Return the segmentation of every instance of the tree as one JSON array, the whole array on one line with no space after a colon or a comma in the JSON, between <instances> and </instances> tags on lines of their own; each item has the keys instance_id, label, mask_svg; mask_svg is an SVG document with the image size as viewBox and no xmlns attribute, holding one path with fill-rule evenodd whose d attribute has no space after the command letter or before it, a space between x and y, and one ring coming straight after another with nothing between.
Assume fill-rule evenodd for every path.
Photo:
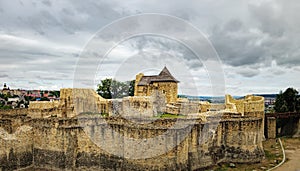
<instances>
[{"instance_id":1,"label":"tree","mask_svg":"<svg viewBox=\"0 0 300 171\"><path fill-rule=\"evenodd\" d=\"M98 94L104 98L109 99L111 99L112 98L110 90L111 83L112 79L105 79L100 81L102 82L99 85L98 83L98 88L97 90Z\"/></svg>"},{"instance_id":2,"label":"tree","mask_svg":"<svg viewBox=\"0 0 300 171\"><path fill-rule=\"evenodd\" d=\"M130 96L134 96L135 80L133 80L129 82L129 90L128 95Z\"/></svg>"},{"instance_id":3,"label":"tree","mask_svg":"<svg viewBox=\"0 0 300 171\"><path fill-rule=\"evenodd\" d=\"M298 91L292 88L289 88L285 90L285 92L279 91L281 92L277 95L274 108L276 110L274 111L280 113L289 112L293 112L300 111L300 102L299 98ZM298 120L295 120L295 118L279 118L281 119L276 119L276 125L277 129L280 128L281 128L280 135L293 135L294 133L294 129L292 129L294 124L298 123Z\"/></svg>"},{"instance_id":4,"label":"tree","mask_svg":"<svg viewBox=\"0 0 300 171\"><path fill-rule=\"evenodd\" d=\"M60 91L52 91L51 90L50 95L57 97L56 98L60 97Z\"/></svg>"},{"instance_id":5,"label":"tree","mask_svg":"<svg viewBox=\"0 0 300 171\"><path fill-rule=\"evenodd\" d=\"M287 112L287 110L285 102L283 97L283 93L281 90L278 95L277 94L274 106L275 111L280 113Z\"/></svg>"},{"instance_id":6,"label":"tree","mask_svg":"<svg viewBox=\"0 0 300 171\"><path fill-rule=\"evenodd\" d=\"M110 90L111 94L111 97L114 98L122 98L126 96L128 96L129 89L129 85L123 82L119 82L119 81L113 79L111 82Z\"/></svg>"},{"instance_id":7,"label":"tree","mask_svg":"<svg viewBox=\"0 0 300 171\"><path fill-rule=\"evenodd\" d=\"M49 101L51 100L46 97L41 97L40 101Z\"/></svg>"},{"instance_id":8,"label":"tree","mask_svg":"<svg viewBox=\"0 0 300 171\"><path fill-rule=\"evenodd\" d=\"M102 79L100 84L98 84L98 88L97 91L99 95L107 99L116 98L122 98L129 95L130 96L132 96L134 93L134 81L121 82L114 79L111 79L107 78L103 80Z\"/></svg>"},{"instance_id":9,"label":"tree","mask_svg":"<svg viewBox=\"0 0 300 171\"><path fill-rule=\"evenodd\" d=\"M282 93L282 91L277 95L274 108L276 112L281 112L279 113L288 112L293 112L300 111L300 99L299 101L298 91L292 88L289 88L285 90L286 91Z\"/></svg>"}]
</instances>

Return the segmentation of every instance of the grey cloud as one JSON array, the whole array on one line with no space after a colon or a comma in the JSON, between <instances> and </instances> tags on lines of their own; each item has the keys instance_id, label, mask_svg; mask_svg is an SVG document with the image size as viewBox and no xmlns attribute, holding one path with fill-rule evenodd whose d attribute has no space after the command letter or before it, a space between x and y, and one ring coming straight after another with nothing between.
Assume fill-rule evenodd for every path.
<instances>
[{"instance_id":1,"label":"grey cloud","mask_svg":"<svg viewBox=\"0 0 300 171\"><path fill-rule=\"evenodd\" d=\"M23 4L22 0L19 0L19 4L23 6L24 6L24 2Z\"/></svg>"},{"instance_id":2,"label":"grey cloud","mask_svg":"<svg viewBox=\"0 0 300 171\"><path fill-rule=\"evenodd\" d=\"M58 74L52 73L52 75L48 75L47 73L47 75L43 73L38 74L40 75L36 75L36 79L41 80L45 80L43 81L48 80L48 81L59 80L71 80L72 78L72 76L71 75L63 74Z\"/></svg>"},{"instance_id":3,"label":"grey cloud","mask_svg":"<svg viewBox=\"0 0 300 171\"><path fill-rule=\"evenodd\" d=\"M60 27L61 25L61 24L49 11L43 10L41 11L39 11L38 14L30 17L24 22L31 24L34 30L36 30L38 33L43 35L43 34L47 33L47 30L52 28L55 27Z\"/></svg>"},{"instance_id":4,"label":"grey cloud","mask_svg":"<svg viewBox=\"0 0 300 171\"><path fill-rule=\"evenodd\" d=\"M0 74L0 78L8 78L8 75L6 74Z\"/></svg>"},{"instance_id":5,"label":"grey cloud","mask_svg":"<svg viewBox=\"0 0 300 171\"><path fill-rule=\"evenodd\" d=\"M277 9L271 5L268 5L270 4L266 2L259 5L249 5L249 10L250 12L258 22L262 31L271 35L272 36L279 36L277 37L283 36L285 30L284 26L286 25L285 21L281 13L282 12L281 9ZM272 2L275 3L276 5L276 2Z\"/></svg>"},{"instance_id":6,"label":"grey cloud","mask_svg":"<svg viewBox=\"0 0 300 171\"><path fill-rule=\"evenodd\" d=\"M78 0L53 2L48 0L36 1L0 1L0 34L37 40L42 46L32 46L18 40L15 42L6 44L2 42L0 46L0 62L2 76L9 74L9 78L29 80L34 78L41 80L49 80L51 81L68 79L72 76L80 51L66 49L61 51L60 46L69 45L81 48L95 32L115 20L123 17L140 13L162 13L176 16L188 21L206 34L218 52L224 65L230 65L232 72L231 79L237 79L241 76L249 78L262 75L259 70L265 67L270 67L272 61L276 61L278 70L270 72L270 77L277 77L281 71L285 72L287 67L295 68L300 66L299 50L300 38L299 32L300 24L298 12L300 4L297 0L291 0L287 1L277 0L259 3L254 5L252 2L235 0L229 2L217 1L191 1L167 0L163 2L158 0L150 1L106 1L102 0L98 1L89 0L85 1ZM146 55L153 59L166 57L171 59L175 56L182 58L191 69L202 68L202 64L189 49L177 42L163 38L145 38L141 37L131 41L126 45L133 50L139 51L137 55ZM156 29L171 29L177 36L186 29L172 25L159 25ZM118 64L119 58L106 61L108 66ZM105 41L113 41L113 37L108 36ZM243 92L242 88L237 91L234 87L231 91ZM99 44L99 48L105 46L105 42ZM156 54L151 49L163 52ZM7 79L0 75L0 81ZM84 68L89 68L89 60ZM38 40L46 40L49 44Z\"/></svg>"},{"instance_id":7,"label":"grey cloud","mask_svg":"<svg viewBox=\"0 0 300 171\"><path fill-rule=\"evenodd\" d=\"M277 64L280 65L295 66L299 66L300 64L300 50L296 49L294 50L296 51L286 53L281 56L277 58Z\"/></svg>"},{"instance_id":8,"label":"grey cloud","mask_svg":"<svg viewBox=\"0 0 300 171\"><path fill-rule=\"evenodd\" d=\"M51 7L52 5L51 1L47 0L43 0L42 3L47 6Z\"/></svg>"},{"instance_id":9,"label":"grey cloud","mask_svg":"<svg viewBox=\"0 0 300 171\"><path fill-rule=\"evenodd\" d=\"M119 5L116 3L105 1L85 1L85 2L77 0L71 1L60 1L56 3L52 4L50 0L45 0L38 3L33 2L29 3L28 1L24 2L25 5L23 6L17 3L11 2L0 2L3 9L8 9L9 11L12 6L16 9L11 9L16 12L12 13L8 11L4 11L3 15L0 16L1 21L0 25L2 28L6 28L6 30L13 30L18 27L32 32L33 28L38 34L45 35L49 38L54 34L73 34L79 31L95 32L102 27L112 21L121 17L121 14L112 7Z\"/></svg>"},{"instance_id":10,"label":"grey cloud","mask_svg":"<svg viewBox=\"0 0 300 171\"><path fill-rule=\"evenodd\" d=\"M298 44L300 43L299 27L300 27L299 17L296 15L297 11L297 7L300 7L298 1L294 1L292 0L288 2L277 0L270 3L263 3L259 5L249 5L249 10L255 20L258 24L258 29L267 35L267 37L262 43L263 48L266 53L263 57L270 56L276 61L278 65L289 66L300 66L299 54L300 55Z\"/></svg>"},{"instance_id":11,"label":"grey cloud","mask_svg":"<svg viewBox=\"0 0 300 171\"><path fill-rule=\"evenodd\" d=\"M184 8L186 9L176 9L173 11L170 12L177 15L174 15L178 17L185 20L190 21L193 19L196 14L193 9L189 8Z\"/></svg>"},{"instance_id":12,"label":"grey cloud","mask_svg":"<svg viewBox=\"0 0 300 171\"><path fill-rule=\"evenodd\" d=\"M28 84L39 85L41 84L35 81L28 81Z\"/></svg>"},{"instance_id":13,"label":"grey cloud","mask_svg":"<svg viewBox=\"0 0 300 171\"><path fill-rule=\"evenodd\" d=\"M247 69L249 68L245 69L240 69L236 72L239 74L245 77L253 77L259 74L260 72L260 71L256 69L257 70L253 69Z\"/></svg>"},{"instance_id":14,"label":"grey cloud","mask_svg":"<svg viewBox=\"0 0 300 171\"><path fill-rule=\"evenodd\" d=\"M220 28L216 27L214 28L211 36L209 37L217 51L222 61L226 64L233 65L231 66L252 65L261 62L265 54L264 48L254 43L260 40L259 35L254 34L250 32L243 26L241 21L235 20L231 20L222 27ZM237 31L234 29L238 29Z\"/></svg>"},{"instance_id":15,"label":"grey cloud","mask_svg":"<svg viewBox=\"0 0 300 171\"><path fill-rule=\"evenodd\" d=\"M229 32L236 32L241 30L243 26L242 20L241 22L239 19L232 19L226 23L224 27L224 30L227 30Z\"/></svg>"},{"instance_id":16,"label":"grey cloud","mask_svg":"<svg viewBox=\"0 0 300 171\"><path fill-rule=\"evenodd\" d=\"M272 75L282 75L286 73L286 71L282 70L271 70Z\"/></svg>"},{"instance_id":17,"label":"grey cloud","mask_svg":"<svg viewBox=\"0 0 300 171\"><path fill-rule=\"evenodd\" d=\"M155 50L156 50L160 51L160 55L167 55L167 54L173 57L173 58L177 58L181 59L185 63L192 69L202 67L203 64L202 64L201 60L197 57L195 55L191 50L181 43L174 40L171 40L167 38L155 36L140 36L133 39L132 38L129 42L125 42L133 49L137 49L140 51L144 51L145 49L154 49L152 53L154 53L151 55L155 55ZM147 54L148 56L151 52L151 50ZM166 58L166 56L161 56L162 58Z\"/></svg>"}]
</instances>

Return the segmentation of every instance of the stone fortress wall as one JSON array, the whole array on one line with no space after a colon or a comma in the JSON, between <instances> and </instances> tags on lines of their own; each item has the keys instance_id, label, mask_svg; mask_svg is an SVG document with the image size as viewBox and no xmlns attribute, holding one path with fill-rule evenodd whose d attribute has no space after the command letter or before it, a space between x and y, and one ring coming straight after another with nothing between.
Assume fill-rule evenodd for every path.
<instances>
[{"instance_id":1,"label":"stone fortress wall","mask_svg":"<svg viewBox=\"0 0 300 171\"><path fill-rule=\"evenodd\" d=\"M225 97L225 102L226 108L228 111L241 113L242 115L243 116L252 115L257 112L257 113L261 114L261 112L264 112L264 97L260 96L248 95L243 99L241 99L237 100L232 97L233 96L227 95ZM262 117L262 115L257 115L257 117Z\"/></svg>"},{"instance_id":2,"label":"stone fortress wall","mask_svg":"<svg viewBox=\"0 0 300 171\"><path fill-rule=\"evenodd\" d=\"M211 166L220 162L237 162L246 163L259 162L264 155L262 145L262 141L259 130L262 120L258 118L240 118L222 119L219 124L212 118L205 122L200 119L195 120L183 119L159 119L152 122L146 118L144 122L152 124L136 125L137 121L118 118L80 117L82 118L27 118L27 121L20 127L10 134L3 128L0 129L0 140L3 145L0 146L0 155L1 169L5 170L21 168L31 166L37 168L42 168L64 170L113 170L117 169L122 170L193 170L206 167ZM140 152L138 149L142 146L133 146L131 140L142 140L146 143L150 137L154 138L152 145L148 150ZM150 150L164 151L168 149L166 153L145 159L134 159L154 152ZM175 122L187 127L171 127ZM101 142L101 147L97 146L92 140L96 140L97 143ZM180 144L171 149L170 144ZM212 128L217 125L215 132L211 132ZM170 131L167 135L161 136L166 131ZM107 130L107 124L111 128ZM112 154L111 148L115 150Z\"/></svg>"},{"instance_id":3,"label":"stone fortress wall","mask_svg":"<svg viewBox=\"0 0 300 171\"><path fill-rule=\"evenodd\" d=\"M264 135L265 123L265 110L264 97L260 96L248 95L243 99L236 100L229 95L225 95L225 100L226 110L230 111L231 112L235 112L239 113L243 116L254 117L261 118L262 120L261 134Z\"/></svg>"},{"instance_id":4,"label":"stone fortress wall","mask_svg":"<svg viewBox=\"0 0 300 171\"><path fill-rule=\"evenodd\" d=\"M264 156L262 144L263 136L262 132L264 123L262 115L264 102L262 98L255 96L248 96L243 100L236 100L226 95L226 110L202 113L201 111L207 111L210 105L204 102L202 110L198 103L189 102L184 99L179 99L177 104L164 104L163 100L157 104L156 99L162 99L160 95L147 97L141 96L110 100L104 99L96 94L93 90L83 89L61 89L61 101L57 104L36 103L28 109L8 110L0 111L0 140L3 145L0 146L0 166L5 170L28 167L74 170L157 170L193 170L210 166L222 162L237 162L244 163L259 162ZM203 117L195 117L180 119L163 119L153 118L155 112L162 112L177 106L179 110L194 111ZM154 145L149 146L149 151L142 153L137 153L139 146L133 146L130 140L143 140L147 142L150 137L154 137ZM164 154L144 159L132 159L150 153L154 149L160 151L168 150ZM102 117L92 113L108 113L111 117ZM170 130L169 137L159 136ZM171 127L176 123L180 125L185 125L185 127ZM107 149L115 149L114 154L107 152ZM180 144L174 148L170 148L170 144ZM92 141L101 142L101 148Z\"/></svg>"}]
</instances>

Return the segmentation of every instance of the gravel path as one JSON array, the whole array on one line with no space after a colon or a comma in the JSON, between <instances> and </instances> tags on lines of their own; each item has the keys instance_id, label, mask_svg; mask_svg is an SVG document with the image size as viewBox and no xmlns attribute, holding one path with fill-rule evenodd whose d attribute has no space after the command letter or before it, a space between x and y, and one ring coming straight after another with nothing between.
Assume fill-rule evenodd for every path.
<instances>
[{"instance_id":1,"label":"gravel path","mask_svg":"<svg viewBox=\"0 0 300 171\"><path fill-rule=\"evenodd\" d=\"M293 139L295 140L288 139L290 140L285 140L283 143L285 147L285 151L287 160L283 165L276 169L274 170L277 171L300 171L300 139Z\"/></svg>"}]
</instances>

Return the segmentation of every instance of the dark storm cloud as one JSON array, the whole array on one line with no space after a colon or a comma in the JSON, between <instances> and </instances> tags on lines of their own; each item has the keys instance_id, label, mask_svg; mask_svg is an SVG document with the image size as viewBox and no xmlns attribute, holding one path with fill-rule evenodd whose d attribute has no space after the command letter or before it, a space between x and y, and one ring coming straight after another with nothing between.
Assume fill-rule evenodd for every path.
<instances>
[{"instance_id":1,"label":"dark storm cloud","mask_svg":"<svg viewBox=\"0 0 300 171\"><path fill-rule=\"evenodd\" d=\"M297 8L299 9L300 6L298 2L293 0L289 1L283 1L279 0L271 3L264 2L259 5L249 5L249 11L253 18L256 22L259 30L267 37L262 42L261 46L264 47L265 55L262 56L264 59L271 55L272 59L276 61L278 65L286 66L287 67L300 65L300 52L299 48L300 38L299 29L300 25L299 18L296 14L297 14Z\"/></svg>"},{"instance_id":2,"label":"dark storm cloud","mask_svg":"<svg viewBox=\"0 0 300 171\"><path fill-rule=\"evenodd\" d=\"M234 19L236 20L231 20L223 26L215 26L211 35L210 38L220 57L223 62L230 65L235 66L248 65L255 64L261 62L264 57L265 53L264 49L260 45L256 43L262 38L255 33L249 32L243 25L241 21Z\"/></svg>"},{"instance_id":3,"label":"dark storm cloud","mask_svg":"<svg viewBox=\"0 0 300 171\"><path fill-rule=\"evenodd\" d=\"M299 6L296 1L282 2L284 1L273 1L263 2L256 4L248 4L247 7L249 14L249 18L242 18L238 16L232 17L228 20L221 23L217 23L213 25L211 33L209 37L216 49L223 63L236 67L243 66L257 66L257 68L271 67L272 61L276 61L277 65L282 67L284 72L284 68L298 66L300 65L300 53L299 46L300 40L299 27L300 25L295 14L296 10L290 7L294 5ZM239 70L237 73L245 77L252 77L261 74L260 72Z\"/></svg>"}]
</instances>

